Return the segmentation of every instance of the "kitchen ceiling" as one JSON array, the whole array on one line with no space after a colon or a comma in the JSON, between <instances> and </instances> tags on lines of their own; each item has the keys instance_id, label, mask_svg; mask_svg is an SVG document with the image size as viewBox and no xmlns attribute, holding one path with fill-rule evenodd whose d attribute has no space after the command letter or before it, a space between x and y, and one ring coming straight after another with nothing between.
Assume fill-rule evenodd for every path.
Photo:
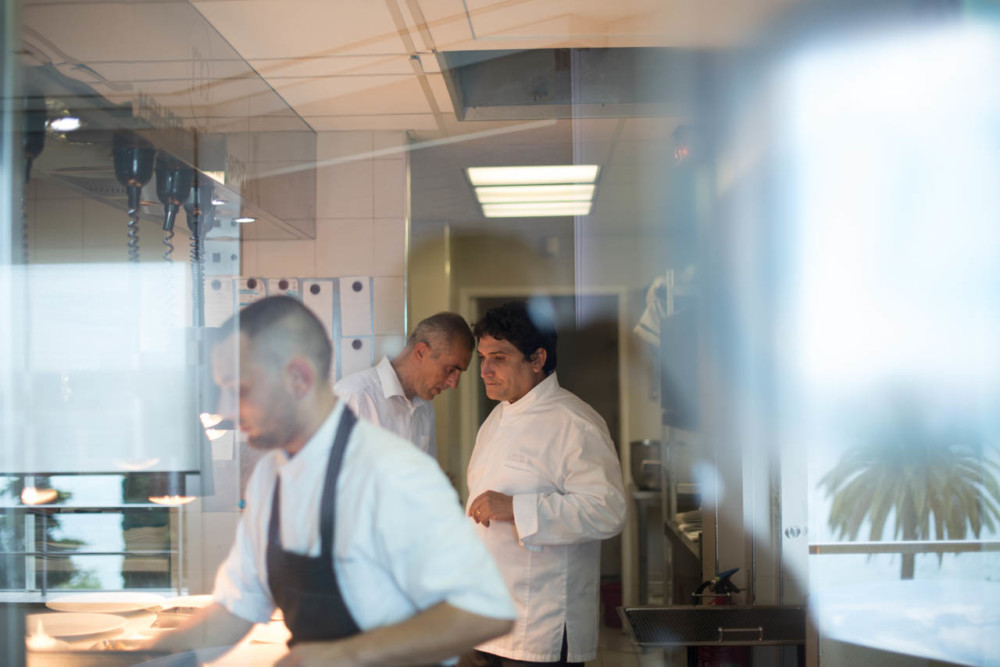
<instances>
[{"instance_id":1,"label":"kitchen ceiling","mask_svg":"<svg viewBox=\"0 0 1000 667\"><path fill-rule=\"evenodd\" d=\"M466 183L457 175L466 166L514 161L530 165L549 162L561 154L570 162L585 152L600 163L616 159L620 167L604 170L595 211L600 211L602 200L628 204L630 197L606 192L622 175L636 175L645 137L637 128L665 137L683 118L580 120L525 123L522 119L459 121L438 54L459 51L657 47L705 50L731 48L747 40L799 0L512 0L163 0L156 2L26 0L23 9L26 50L89 84L112 101L126 103L132 95L132 86L116 85L115 81L131 81L179 116L194 119L204 130L224 132L245 122L248 106L260 130L302 129L296 114L316 131L386 130L405 131L418 146L434 147L439 163L453 165L457 170L430 169L414 176L414 211L421 217L458 222L483 222ZM196 28L207 34L171 39L193 29L183 13L193 7L211 24ZM421 191L451 193L432 201L415 192L419 177ZM158 26L137 34L135 25Z\"/></svg>"},{"instance_id":2,"label":"kitchen ceiling","mask_svg":"<svg viewBox=\"0 0 1000 667\"><path fill-rule=\"evenodd\" d=\"M436 53L456 51L667 46L692 49L731 47L746 40L796 0L619 0L611 3L606 0L190 0L227 43L315 130L402 130L445 135L467 131L457 123ZM56 62L83 63L107 82L125 78L146 83L165 96L200 98L205 75L211 79L213 106L242 99L247 87L240 85L241 65L228 53L218 54L211 46L213 36L205 36L206 48L192 54L185 39L171 39L192 27L173 7L188 0L145 2L26 0L23 11L26 42ZM133 32L141 13L143 24L157 24L157 31Z\"/></svg>"},{"instance_id":3,"label":"kitchen ceiling","mask_svg":"<svg viewBox=\"0 0 1000 667\"><path fill-rule=\"evenodd\" d=\"M421 136L462 134L435 53L454 51L667 46L686 48L729 48L750 37L780 10L794 4L791 0L620 0L333 0L192 0L193 4L253 67L316 131L363 129L416 131Z\"/></svg>"}]
</instances>

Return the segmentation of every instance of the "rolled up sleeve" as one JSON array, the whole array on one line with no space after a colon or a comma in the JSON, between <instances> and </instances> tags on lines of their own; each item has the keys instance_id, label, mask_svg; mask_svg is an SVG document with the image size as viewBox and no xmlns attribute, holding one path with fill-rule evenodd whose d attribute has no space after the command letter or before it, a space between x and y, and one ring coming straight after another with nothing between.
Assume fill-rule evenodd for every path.
<instances>
[{"instance_id":1,"label":"rolled up sleeve","mask_svg":"<svg viewBox=\"0 0 1000 667\"><path fill-rule=\"evenodd\" d=\"M626 514L626 504L623 481L616 453L610 441L599 430L585 424L570 430L566 441L562 443L563 453L558 458L562 467L560 474L562 480L560 490L550 493L517 494L513 500L515 522L520 540L526 546L568 545L609 538L620 533L624 526Z\"/></svg>"},{"instance_id":2,"label":"rolled up sleeve","mask_svg":"<svg viewBox=\"0 0 1000 667\"><path fill-rule=\"evenodd\" d=\"M254 534L259 529L253 519L257 510L256 504L260 500L248 494L248 506L238 525L234 543L226 559L217 573L212 598L234 615L254 623L265 623L269 621L275 606L269 591L265 587L261 579L261 573L266 571L254 546L261 543ZM253 478L247 489L255 487Z\"/></svg>"},{"instance_id":3,"label":"rolled up sleeve","mask_svg":"<svg viewBox=\"0 0 1000 667\"><path fill-rule=\"evenodd\" d=\"M395 479L385 481L394 487L391 492L384 488L379 505L378 523L387 529L380 532L385 561L391 569L394 578L418 608L425 609L442 601L467 612L492 618L515 619L516 612L505 583L493 558L482 543L463 512L457 496L436 464L414 450L414 455L401 462Z\"/></svg>"}]
</instances>

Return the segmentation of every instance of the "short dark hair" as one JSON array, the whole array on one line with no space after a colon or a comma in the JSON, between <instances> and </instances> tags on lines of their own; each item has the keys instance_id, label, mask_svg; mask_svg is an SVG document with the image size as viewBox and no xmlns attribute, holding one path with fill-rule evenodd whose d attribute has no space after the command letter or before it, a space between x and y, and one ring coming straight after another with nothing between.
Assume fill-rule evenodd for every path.
<instances>
[{"instance_id":1,"label":"short dark hair","mask_svg":"<svg viewBox=\"0 0 1000 667\"><path fill-rule=\"evenodd\" d=\"M475 347L475 340L466 320L456 313L448 312L440 312L419 322L407 340L407 346L412 347L422 341L434 349L433 338L440 337L449 348L460 345L465 350L471 353Z\"/></svg>"},{"instance_id":2,"label":"short dark hair","mask_svg":"<svg viewBox=\"0 0 1000 667\"><path fill-rule=\"evenodd\" d=\"M488 310L473 327L473 333L477 340L486 335L499 340L506 340L515 346L527 360L541 347L546 353L546 360L543 369L546 375L551 374L557 367L557 335L554 324L543 314L532 308L525 301L511 301Z\"/></svg>"},{"instance_id":3,"label":"short dark hair","mask_svg":"<svg viewBox=\"0 0 1000 667\"><path fill-rule=\"evenodd\" d=\"M270 356L271 360L283 363L293 354L303 354L316 366L322 378L329 377L332 355L332 345L325 328L313 312L297 299L284 295L262 298L247 306L229 319L221 328L227 336L236 332L237 320L240 332L255 346L254 353ZM256 349L257 344L262 344L260 350Z\"/></svg>"}]
</instances>

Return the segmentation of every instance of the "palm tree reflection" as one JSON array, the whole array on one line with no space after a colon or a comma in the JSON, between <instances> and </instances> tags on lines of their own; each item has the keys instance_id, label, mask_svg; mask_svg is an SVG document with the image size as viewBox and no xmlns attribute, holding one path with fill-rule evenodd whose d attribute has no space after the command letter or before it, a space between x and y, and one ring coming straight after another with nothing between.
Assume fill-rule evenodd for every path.
<instances>
[{"instance_id":1,"label":"palm tree reflection","mask_svg":"<svg viewBox=\"0 0 1000 667\"><path fill-rule=\"evenodd\" d=\"M992 532L1000 522L1000 485L997 480L1000 467L975 437L966 435L970 430L951 427L933 427L914 402L904 402L895 406L885 423L874 431L869 439L846 452L834 468L821 478L819 485L833 501L827 524L839 538L855 541L868 521L870 541L881 541L887 524L893 517L892 540L965 540L970 532L978 540L984 527ZM912 579L914 575L914 553L903 553L901 579Z\"/></svg>"}]
</instances>

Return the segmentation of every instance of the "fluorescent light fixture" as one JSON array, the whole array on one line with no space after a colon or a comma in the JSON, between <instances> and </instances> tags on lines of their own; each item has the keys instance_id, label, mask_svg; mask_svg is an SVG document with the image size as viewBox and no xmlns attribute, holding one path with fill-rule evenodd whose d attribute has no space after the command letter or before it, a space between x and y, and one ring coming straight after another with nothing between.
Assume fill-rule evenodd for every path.
<instances>
[{"instance_id":1,"label":"fluorescent light fixture","mask_svg":"<svg viewBox=\"0 0 1000 667\"><path fill-rule=\"evenodd\" d=\"M522 202L487 204L482 205L484 216L488 218L501 217L544 217L588 215L591 207L591 201L568 202Z\"/></svg>"},{"instance_id":2,"label":"fluorescent light fixture","mask_svg":"<svg viewBox=\"0 0 1000 667\"><path fill-rule=\"evenodd\" d=\"M600 167L596 165L552 165L550 166L535 166L473 167L467 168L468 177L473 186L515 185L538 184L595 183Z\"/></svg>"},{"instance_id":3,"label":"fluorescent light fixture","mask_svg":"<svg viewBox=\"0 0 1000 667\"><path fill-rule=\"evenodd\" d=\"M50 129L57 132L71 132L79 129L82 125L80 118L72 116L63 116L49 120L47 124Z\"/></svg>"},{"instance_id":4,"label":"fluorescent light fixture","mask_svg":"<svg viewBox=\"0 0 1000 667\"><path fill-rule=\"evenodd\" d=\"M590 202L593 196L595 185L591 184L561 184L557 185L524 185L479 187L475 189L478 200L482 204L489 204L515 202Z\"/></svg>"},{"instance_id":5,"label":"fluorescent light fixture","mask_svg":"<svg viewBox=\"0 0 1000 667\"><path fill-rule=\"evenodd\" d=\"M251 217L237 217L233 219L233 222L240 224L246 224L255 222L257 218Z\"/></svg>"}]
</instances>

